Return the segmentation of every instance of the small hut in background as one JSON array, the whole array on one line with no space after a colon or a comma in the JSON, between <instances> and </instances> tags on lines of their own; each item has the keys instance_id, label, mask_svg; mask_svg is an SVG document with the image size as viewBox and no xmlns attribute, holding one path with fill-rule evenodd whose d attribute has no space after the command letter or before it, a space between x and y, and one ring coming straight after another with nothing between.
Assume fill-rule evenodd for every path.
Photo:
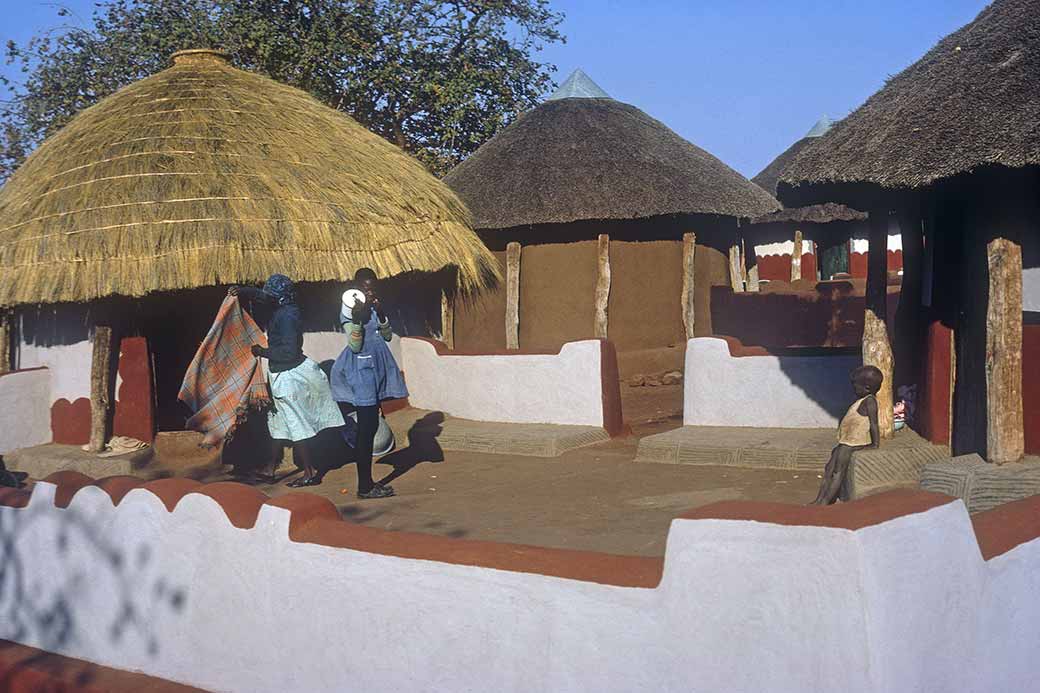
<instances>
[{"instance_id":1,"label":"small hut in background","mask_svg":"<svg viewBox=\"0 0 1040 693\"><path fill-rule=\"evenodd\" d=\"M1026 452L1040 451L1040 169L1040 0L996 0L969 24L943 39L919 61L907 68L815 144L799 154L781 176L779 193L787 205L835 202L870 211L870 249L885 245L890 214L900 217L905 265L899 314L895 322L895 356L897 381L919 384L917 421L923 432L937 442L951 442L955 455L976 452L997 463L1016 461ZM865 361L880 366L892 380L892 350L884 324L885 263L871 254L868 272L868 324L863 347Z\"/></svg>"},{"instance_id":2,"label":"small hut in background","mask_svg":"<svg viewBox=\"0 0 1040 693\"><path fill-rule=\"evenodd\" d=\"M710 286L731 284L730 258L737 245L737 221L779 209L777 201L716 158L687 141L634 106L613 100L579 69L545 103L526 113L480 148L444 178L473 212L476 231L494 253L507 276L504 288L456 311L454 334L458 348L555 350L567 341L608 336L619 350L622 371L681 368L682 346L688 337L711 334Z\"/></svg>"},{"instance_id":3,"label":"small hut in background","mask_svg":"<svg viewBox=\"0 0 1040 693\"><path fill-rule=\"evenodd\" d=\"M83 112L39 147L0 190L0 306L5 307L2 352L16 369L49 368L54 441L100 445L114 424L117 433L150 439L156 428L182 429L184 417L175 398L182 376L208 328L228 283L260 283L273 272L284 273L301 283L300 300L310 321L305 350L318 360L336 355L343 342L321 338L336 328L342 283L363 265L391 278L391 294L430 318L431 331L440 330L441 291L473 290L495 273L494 259L469 227L468 213L454 194L398 148L301 91L229 65L225 54L210 49L176 52L171 68L126 87Z\"/></svg>"}]
</instances>

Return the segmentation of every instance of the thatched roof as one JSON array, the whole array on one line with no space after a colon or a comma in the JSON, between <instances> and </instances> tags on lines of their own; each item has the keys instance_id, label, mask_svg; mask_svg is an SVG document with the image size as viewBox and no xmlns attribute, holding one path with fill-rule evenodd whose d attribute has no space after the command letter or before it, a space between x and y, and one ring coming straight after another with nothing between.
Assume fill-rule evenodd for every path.
<instances>
[{"instance_id":1,"label":"thatched roof","mask_svg":"<svg viewBox=\"0 0 1040 693\"><path fill-rule=\"evenodd\" d=\"M867 214L836 203L828 203L799 207L786 207L779 211L751 219L752 224L793 222L822 224L839 221L855 221L867 219ZM777 184L784 169L806 148L828 132L834 123L825 116L812 127L808 133L779 155L751 180L772 195L777 196Z\"/></svg>"},{"instance_id":2,"label":"thatched roof","mask_svg":"<svg viewBox=\"0 0 1040 693\"><path fill-rule=\"evenodd\" d=\"M631 219L674 214L702 214L749 218L780 208L776 200L716 158L687 141L635 107L607 98L560 98L546 102L523 115L480 148L444 178L473 212L476 229L485 229L603 219Z\"/></svg>"},{"instance_id":3,"label":"thatched roof","mask_svg":"<svg viewBox=\"0 0 1040 693\"><path fill-rule=\"evenodd\" d=\"M793 202L821 201L812 188L816 185L869 183L886 189L915 188L987 165L1015 168L1040 164L1040 38L1040 0L996 0L971 23L943 39L929 53L895 77L817 143L797 156L781 177L781 194Z\"/></svg>"},{"instance_id":4,"label":"thatched roof","mask_svg":"<svg viewBox=\"0 0 1040 693\"><path fill-rule=\"evenodd\" d=\"M217 51L188 51L175 55L173 67L131 85L87 109L39 147L0 190L0 305L91 300L109 295L139 296L153 291L261 281L274 272L284 272L299 281L342 280L364 265L384 275L456 265L463 288L479 286L496 265L469 225L467 211L454 194L408 155L341 113L323 105L301 91L232 67Z\"/></svg>"}]
</instances>

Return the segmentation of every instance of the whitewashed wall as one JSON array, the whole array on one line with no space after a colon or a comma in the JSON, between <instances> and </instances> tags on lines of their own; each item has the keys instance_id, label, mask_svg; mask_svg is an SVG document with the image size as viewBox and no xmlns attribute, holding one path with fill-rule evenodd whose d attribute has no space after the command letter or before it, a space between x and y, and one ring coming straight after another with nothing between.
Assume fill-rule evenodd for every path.
<instances>
[{"instance_id":1,"label":"whitewashed wall","mask_svg":"<svg viewBox=\"0 0 1040 693\"><path fill-rule=\"evenodd\" d=\"M684 384L684 426L772 427L781 428L834 428L854 398L848 374L862 363L859 356L753 356L733 357L725 340L713 337L691 339L687 343Z\"/></svg>"},{"instance_id":2,"label":"whitewashed wall","mask_svg":"<svg viewBox=\"0 0 1040 693\"><path fill-rule=\"evenodd\" d=\"M566 343L557 355L439 355L433 345L425 340L405 338L400 341L410 405L424 409L438 410L450 415L473 420L521 423L541 423L604 426L601 342L593 340Z\"/></svg>"},{"instance_id":3,"label":"whitewashed wall","mask_svg":"<svg viewBox=\"0 0 1040 693\"><path fill-rule=\"evenodd\" d=\"M675 520L669 532L664 577L655 589L617 587L551 577L294 543L288 539L289 511L264 505L253 529L236 529L211 497L189 493L171 514L150 491L133 489L116 508L99 488L83 488L66 511L53 506L54 486L40 483L26 509L0 508L0 530L12 541L7 559L20 568L22 611L12 610L12 589L0 593L0 637L106 665L139 671L220 692L408 691L691 691L695 692L886 691L1035 691L1037 653L1040 647L1040 541L1034 540L984 563L966 510L960 501L856 531L723 520ZM58 619L29 619L32 613L57 613Z\"/></svg>"},{"instance_id":4,"label":"whitewashed wall","mask_svg":"<svg viewBox=\"0 0 1040 693\"><path fill-rule=\"evenodd\" d=\"M47 369L25 371L18 371L0 375L0 455L8 453L20 448L44 444L52 440L50 413L51 371Z\"/></svg>"}]
</instances>

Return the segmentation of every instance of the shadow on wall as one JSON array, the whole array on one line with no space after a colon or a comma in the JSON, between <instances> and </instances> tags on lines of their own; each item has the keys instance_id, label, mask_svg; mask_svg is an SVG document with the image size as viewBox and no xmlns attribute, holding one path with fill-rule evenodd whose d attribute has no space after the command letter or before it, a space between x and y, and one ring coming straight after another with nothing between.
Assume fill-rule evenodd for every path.
<instances>
[{"instance_id":1,"label":"shadow on wall","mask_svg":"<svg viewBox=\"0 0 1040 693\"><path fill-rule=\"evenodd\" d=\"M168 615L183 612L187 596L183 588L169 584L160 576L154 579L150 575L151 547L141 544L131 556L114 548L90 518L72 509L62 513L60 525L51 521L54 515L34 512L31 507L13 512L0 512L0 638L33 645L44 651L61 651L74 646L89 658L91 643L101 636L129 647L143 647L149 656L158 655L161 645L155 637L153 624ZM74 603L84 601L111 600L115 607L108 622L84 624L76 621ZM28 562L51 561L53 575L59 576L47 586L27 583ZM45 652L23 662L0 677L0 691L7 691L23 669L29 668L49 655ZM59 550L55 556L27 555L26 545L53 545ZM79 685L89 685L93 666L86 665L76 678ZM3 490L3 493L29 495L28 490ZM21 540L28 534L34 537L29 543Z\"/></svg>"}]
</instances>

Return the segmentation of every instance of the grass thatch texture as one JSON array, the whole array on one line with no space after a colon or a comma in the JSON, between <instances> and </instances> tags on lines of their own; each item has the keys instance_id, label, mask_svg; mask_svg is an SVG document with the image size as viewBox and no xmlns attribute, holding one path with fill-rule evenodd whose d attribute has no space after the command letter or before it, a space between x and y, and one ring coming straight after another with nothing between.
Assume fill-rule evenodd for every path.
<instances>
[{"instance_id":1,"label":"grass thatch texture","mask_svg":"<svg viewBox=\"0 0 1040 693\"><path fill-rule=\"evenodd\" d=\"M481 286L497 274L494 259L471 229L468 212L458 198L411 157L349 118L296 89L232 67L210 52L196 52L177 58L173 67L125 88L85 111L41 146L0 190L0 305L92 300L108 295L138 296L155 291L261 281L280 271L300 281L343 280L365 265L384 276L456 266L463 291Z\"/></svg>"},{"instance_id":2,"label":"grass thatch texture","mask_svg":"<svg viewBox=\"0 0 1040 693\"><path fill-rule=\"evenodd\" d=\"M689 142L636 107L606 98L565 98L544 103L525 114L485 144L444 178L473 212L475 227L482 230L586 220L633 219L676 214L701 214L736 217L753 217L779 209L778 201L718 159Z\"/></svg>"},{"instance_id":3,"label":"grass thatch texture","mask_svg":"<svg viewBox=\"0 0 1040 693\"><path fill-rule=\"evenodd\" d=\"M1018 168L1040 164L1040 0L997 0L983 10L974 21L940 41L931 51L891 80L860 107L810 147L805 148L781 174L781 196L802 201L824 201L811 190L817 185L866 183L889 189L920 187L988 165Z\"/></svg>"}]
</instances>

